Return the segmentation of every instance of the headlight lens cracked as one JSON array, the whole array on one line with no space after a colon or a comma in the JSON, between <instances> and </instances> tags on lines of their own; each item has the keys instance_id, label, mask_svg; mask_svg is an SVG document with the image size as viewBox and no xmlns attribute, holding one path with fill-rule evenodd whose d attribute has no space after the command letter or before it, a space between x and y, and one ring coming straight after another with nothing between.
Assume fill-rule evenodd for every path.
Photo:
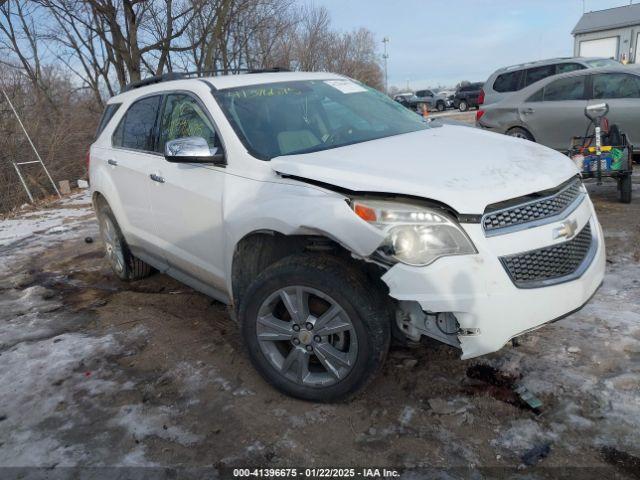
<instances>
[{"instance_id":1,"label":"headlight lens cracked","mask_svg":"<svg viewBox=\"0 0 640 480\"><path fill-rule=\"evenodd\" d=\"M352 200L351 207L358 216L386 233L386 238L377 251L385 260L394 262L398 261L412 266L425 266L444 256L472 254L478 253L471 241L456 221L439 211L412 204L391 201L369 200Z\"/></svg>"}]
</instances>

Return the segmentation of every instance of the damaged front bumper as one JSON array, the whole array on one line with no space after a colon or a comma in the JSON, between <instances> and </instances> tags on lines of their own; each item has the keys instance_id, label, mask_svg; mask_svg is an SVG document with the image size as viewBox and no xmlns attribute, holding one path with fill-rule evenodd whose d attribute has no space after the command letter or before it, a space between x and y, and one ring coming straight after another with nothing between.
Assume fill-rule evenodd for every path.
<instances>
[{"instance_id":1,"label":"damaged front bumper","mask_svg":"<svg viewBox=\"0 0 640 480\"><path fill-rule=\"evenodd\" d=\"M487 237L480 224L461 224L479 251L476 255L444 257L425 267L415 267L397 263L381 277L389 288L390 296L399 301L399 324L409 336L426 335L462 348L462 359L471 358L497 351L509 340L577 310L587 302L601 284L605 269L605 250L603 234L590 199L586 195L581 204L565 218L548 224L507 234ZM518 288L499 259L563 243L566 238L556 238L558 230L569 220L580 231L589 225L594 244L592 253L579 271L578 278L574 275L533 288ZM456 322L451 319L457 320L458 328L453 328Z\"/></svg>"}]
</instances>

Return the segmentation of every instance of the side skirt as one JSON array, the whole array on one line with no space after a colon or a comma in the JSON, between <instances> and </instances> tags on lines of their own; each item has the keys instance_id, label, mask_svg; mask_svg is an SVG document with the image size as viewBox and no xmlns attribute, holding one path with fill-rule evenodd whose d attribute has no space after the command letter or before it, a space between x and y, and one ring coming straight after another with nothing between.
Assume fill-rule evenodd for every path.
<instances>
[{"instance_id":1,"label":"side skirt","mask_svg":"<svg viewBox=\"0 0 640 480\"><path fill-rule=\"evenodd\" d=\"M187 273L181 270L169 265L164 261L135 247L132 251L133 255L152 266L161 273L168 275L175 279L199 292L227 305L231 305L231 299L226 293L207 284Z\"/></svg>"}]
</instances>

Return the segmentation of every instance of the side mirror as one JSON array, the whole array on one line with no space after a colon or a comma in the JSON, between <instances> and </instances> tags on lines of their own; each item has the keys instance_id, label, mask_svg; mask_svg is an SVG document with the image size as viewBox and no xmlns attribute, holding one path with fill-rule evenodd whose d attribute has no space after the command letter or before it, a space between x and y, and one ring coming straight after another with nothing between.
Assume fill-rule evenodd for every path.
<instances>
[{"instance_id":1,"label":"side mirror","mask_svg":"<svg viewBox=\"0 0 640 480\"><path fill-rule=\"evenodd\" d=\"M601 103L597 104L588 105L585 109L585 116L593 121L594 120L604 117L609 111L609 107L607 103Z\"/></svg>"},{"instance_id":2,"label":"side mirror","mask_svg":"<svg viewBox=\"0 0 640 480\"><path fill-rule=\"evenodd\" d=\"M210 148L207 142L203 137L184 137L168 141L165 145L165 150L164 154L167 161L175 163L207 163L222 166L226 165L226 160L224 152L219 152L218 147Z\"/></svg>"}]
</instances>

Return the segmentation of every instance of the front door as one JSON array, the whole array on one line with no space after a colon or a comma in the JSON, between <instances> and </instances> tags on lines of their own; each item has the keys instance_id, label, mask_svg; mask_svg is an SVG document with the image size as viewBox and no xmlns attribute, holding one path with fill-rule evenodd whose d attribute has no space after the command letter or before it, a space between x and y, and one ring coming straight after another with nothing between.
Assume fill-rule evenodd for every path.
<instances>
[{"instance_id":1,"label":"front door","mask_svg":"<svg viewBox=\"0 0 640 480\"><path fill-rule=\"evenodd\" d=\"M609 106L608 120L611 125L616 124L622 132L626 134L631 145L640 145L640 76L624 73L605 73L593 75L593 95L589 103L599 103L606 102Z\"/></svg>"},{"instance_id":2,"label":"front door","mask_svg":"<svg viewBox=\"0 0 640 480\"><path fill-rule=\"evenodd\" d=\"M532 134L537 142L558 150L569 150L573 136L583 136L589 122L583 113L587 104L586 95L586 75L578 75L564 78L550 82L519 107L520 118L524 125Z\"/></svg>"},{"instance_id":3,"label":"front door","mask_svg":"<svg viewBox=\"0 0 640 480\"><path fill-rule=\"evenodd\" d=\"M199 164L171 163L162 158L153 171L150 196L153 215L159 241L170 267L180 273L185 273L208 285L218 289L224 289L224 270L222 210L222 199L225 176L224 168ZM166 94L162 109L158 151L163 151L165 142L179 138L195 136L205 138L211 147L219 147L215 130L204 106L196 97L185 93Z\"/></svg>"}]
</instances>

